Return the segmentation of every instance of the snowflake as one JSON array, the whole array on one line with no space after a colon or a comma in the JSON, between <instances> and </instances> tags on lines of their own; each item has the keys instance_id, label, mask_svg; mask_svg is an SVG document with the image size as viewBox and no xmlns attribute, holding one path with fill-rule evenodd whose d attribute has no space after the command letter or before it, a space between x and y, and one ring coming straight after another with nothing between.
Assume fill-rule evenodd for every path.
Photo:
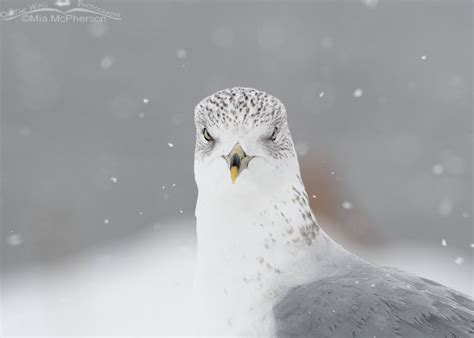
<instances>
[{"instance_id":1,"label":"snowflake","mask_svg":"<svg viewBox=\"0 0 474 338\"><path fill-rule=\"evenodd\" d=\"M373 9L374 8L378 5L378 1L380 0L362 0L363 3L368 7Z\"/></svg>"},{"instance_id":2,"label":"snowflake","mask_svg":"<svg viewBox=\"0 0 474 338\"><path fill-rule=\"evenodd\" d=\"M186 49L180 48L176 50L176 57L181 60L186 58L187 57L187 53Z\"/></svg>"},{"instance_id":3,"label":"snowflake","mask_svg":"<svg viewBox=\"0 0 474 338\"><path fill-rule=\"evenodd\" d=\"M342 207L345 209L349 210L353 208L353 206L351 202L345 201L342 203Z\"/></svg>"},{"instance_id":4,"label":"snowflake","mask_svg":"<svg viewBox=\"0 0 474 338\"><path fill-rule=\"evenodd\" d=\"M105 70L109 69L113 64L113 58L109 56L106 56L102 58L101 63L101 68Z\"/></svg>"},{"instance_id":5,"label":"snowflake","mask_svg":"<svg viewBox=\"0 0 474 338\"><path fill-rule=\"evenodd\" d=\"M446 198L440 202L438 209L441 216L446 217L450 215L452 211L453 208L452 201Z\"/></svg>"},{"instance_id":6,"label":"snowflake","mask_svg":"<svg viewBox=\"0 0 474 338\"><path fill-rule=\"evenodd\" d=\"M353 92L353 96L356 98L358 98L362 96L363 94L363 90L359 88L358 88Z\"/></svg>"},{"instance_id":7,"label":"snowflake","mask_svg":"<svg viewBox=\"0 0 474 338\"><path fill-rule=\"evenodd\" d=\"M436 164L432 167L432 171L434 175L441 175L444 171L444 167L440 164Z\"/></svg>"},{"instance_id":8,"label":"snowflake","mask_svg":"<svg viewBox=\"0 0 474 338\"><path fill-rule=\"evenodd\" d=\"M23 237L19 234L12 234L7 237L7 241L8 245L13 246L17 246L23 243Z\"/></svg>"}]
</instances>

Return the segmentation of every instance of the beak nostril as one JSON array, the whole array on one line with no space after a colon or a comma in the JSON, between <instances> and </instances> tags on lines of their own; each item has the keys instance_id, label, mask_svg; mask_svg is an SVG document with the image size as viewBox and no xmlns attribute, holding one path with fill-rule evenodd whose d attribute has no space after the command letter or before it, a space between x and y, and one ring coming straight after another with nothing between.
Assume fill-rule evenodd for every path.
<instances>
[{"instance_id":1,"label":"beak nostril","mask_svg":"<svg viewBox=\"0 0 474 338\"><path fill-rule=\"evenodd\" d=\"M241 160L239 155L235 153L231 156L230 167L236 166L234 167L240 168L241 164Z\"/></svg>"}]
</instances>

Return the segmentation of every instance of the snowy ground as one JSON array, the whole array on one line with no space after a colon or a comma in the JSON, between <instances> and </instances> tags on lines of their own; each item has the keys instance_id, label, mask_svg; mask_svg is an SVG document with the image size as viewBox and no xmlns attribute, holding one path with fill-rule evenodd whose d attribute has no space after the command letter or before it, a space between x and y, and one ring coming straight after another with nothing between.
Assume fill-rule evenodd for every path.
<instances>
[{"instance_id":1,"label":"snowy ground","mask_svg":"<svg viewBox=\"0 0 474 338\"><path fill-rule=\"evenodd\" d=\"M127 243L115 243L73 258L60 261L55 264L24 271L9 276L3 283L3 335L42 335L46 336L85 335L182 335L189 334L190 313L190 299L192 292L192 271L195 248L193 231L183 224L173 224L169 226L155 227L153 232L143 233Z\"/></svg>"},{"instance_id":2,"label":"snowy ground","mask_svg":"<svg viewBox=\"0 0 474 338\"><path fill-rule=\"evenodd\" d=\"M68 258L43 266L16 272L3 278L2 336L17 335L29 336L104 335L138 336L143 335L185 335L190 334L192 282L192 272L195 248L195 235L189 219L188 223L173 223L166 226L156 226L126 242L109 244L76 257ZM365 254L365 257L382 264L396 266L454 287L466 293L472 294L472 260L468 259L462 264L455 264L452 259L458 254L447 246L445 253L438 248L420 248L404 244Z\"/></svg>"}]
</instances>

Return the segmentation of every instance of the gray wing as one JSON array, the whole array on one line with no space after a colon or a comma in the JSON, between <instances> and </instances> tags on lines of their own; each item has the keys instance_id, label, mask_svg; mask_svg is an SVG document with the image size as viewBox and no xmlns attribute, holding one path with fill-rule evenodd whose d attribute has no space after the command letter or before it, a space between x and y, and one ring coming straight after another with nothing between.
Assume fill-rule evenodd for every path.
<instances>
[{"instance_id":1,"label":"gray wing","mask_svg":"<svg viewBox=\"0 0 474 338\"><path fill-rule=\"evenodd\" d=\"M474 337L474 301L467 296L434 282L392 269L368 266L336 277L327 278L291 290L273 309L276 325L276 334L281 337L455 337Z\"/></svg>"}]
</instances>

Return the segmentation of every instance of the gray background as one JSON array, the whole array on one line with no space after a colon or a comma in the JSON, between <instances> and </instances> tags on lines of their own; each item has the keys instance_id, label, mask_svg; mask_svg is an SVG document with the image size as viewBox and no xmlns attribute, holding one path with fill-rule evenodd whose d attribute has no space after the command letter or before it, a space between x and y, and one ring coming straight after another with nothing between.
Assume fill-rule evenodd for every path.
<instances>
[{"instance_id":1,"label":"gray background","mask_svg":"<svg viewBox=\"0 0 474 338\"><path fill-rule=\"evenodd\" d=\"M2 202L1 265L3 274L69 257L117 240L126 241L144 228L180 219L192 228L196 189L193 177L194 128L193 107L201 98L220 89L237 85L259 88L279 97L286 105L307 188L313 199L313 208L324 228L349 247L378 250L394 243L409 243L419 248L435 246L443 253L442 238L466 260L458 269L471 269L472 217L472 3L468 1L409 1L346 1L268 2L144 1L88 1L123 14L123 21L104 24L55 24L25 23L18 20L1 23L1 189ZM32 1L1 1L2 12ZM352 209L342 208L343 201L352 203ZM364 92L360 98L352 94L359 88ZM436 261L426 262L436 269Z\"/></svg>"}]
</instances>

